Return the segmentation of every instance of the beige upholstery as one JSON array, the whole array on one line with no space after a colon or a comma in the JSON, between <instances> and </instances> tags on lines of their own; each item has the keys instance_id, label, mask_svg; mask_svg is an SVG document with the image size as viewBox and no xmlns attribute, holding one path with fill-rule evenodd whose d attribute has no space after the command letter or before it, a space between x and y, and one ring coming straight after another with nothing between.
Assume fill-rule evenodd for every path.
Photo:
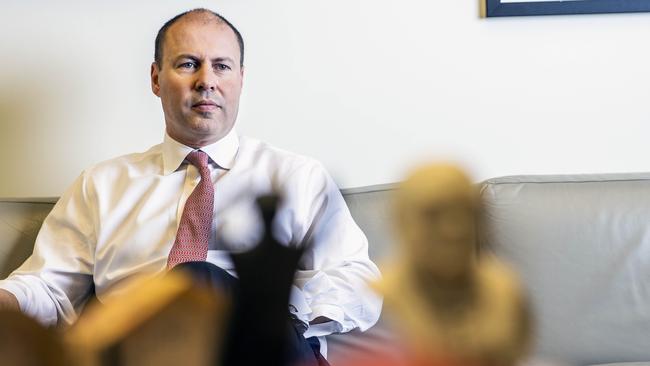
<instances>
[{"instance_id":1,"label":"beige upholstery","mask_svg":"<svg viewBox=\"0 0 650 366\"><path fill-rule=\"evenodd\" d=\"M522 277L528 289L537 317L537 354L561 359L569 363L578 365L627 361L650 361L650 174L607 174L602 175L544 176L522 176L491 179L484 183L482 194L486 203L485 228L483 232L484 244L492 248L499 257L511 263Z\"/></svg>"},{"instance_id":2,"label":"beige upholstery","mask_svg":"<svg viewBox=\"0 0 650 366\"><path fill-rule=\"evenodd\" d=\"M26 199L24 200L0 200L0 278L5 278L27 258L33 252L33 245L37 234L44 219L53 207L54 199Z\"/></svg>"}]
</instances>

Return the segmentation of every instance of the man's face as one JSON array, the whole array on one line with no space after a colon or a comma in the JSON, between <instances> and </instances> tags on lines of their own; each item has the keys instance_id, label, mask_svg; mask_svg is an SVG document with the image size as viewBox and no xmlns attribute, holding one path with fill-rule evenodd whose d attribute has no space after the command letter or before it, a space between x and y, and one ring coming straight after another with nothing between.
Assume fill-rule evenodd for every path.
<instances>
[{"instance_id":1,"label":"man's face","mask_svg":"<svg viewBox=\"0 0 650 366\"><path fill-rule=\"evenodd\" d=\"M163 45L162 65L152 63L151 74L152 90L161 100L165 117L167 133L176 140L190 147L201 147L218 141L232 129L237 116L243 80L243 70L240 66L240 50L235 34L225 23L218 23L216 19L207 19L189 15L171 26L168 30Z\"/></svg>"}]
</instances>

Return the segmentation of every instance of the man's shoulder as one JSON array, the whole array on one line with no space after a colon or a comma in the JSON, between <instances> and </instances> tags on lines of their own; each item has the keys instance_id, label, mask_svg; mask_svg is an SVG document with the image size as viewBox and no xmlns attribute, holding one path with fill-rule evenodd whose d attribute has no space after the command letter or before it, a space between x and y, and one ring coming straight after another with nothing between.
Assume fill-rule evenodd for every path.
<instances>
[{"instance_id":1,"label":"man's shoulder","mask_svg":"<svg viewBox=\"0 0 650 366\"><path fill-rule=\"evenodd\" d=\"M95 176L116 175L127 173L128 174L142 174L156 172L162 170L162 145L158 144L151 147L145 151L126 154L111 158L94 164L88 167L84 170L84 174L91 177Z\"/></svg>"},{"instance_id":2,"label":"man's shoulder","mask_svg":"<svg viewBox=\"0 0 650 366\"><path fill-rule=\"evenodd\" d=\"M240 136L240 152L242 161L261 163L265 163L280 168L296 167L301 167L305 168L309 167L323 169L323 165L316 159L311 157L286 150L275 146L267 142L246 136Z\"/></svg>"},{"instance_id":3,"label":"man's shoulder","mask_svg":"<svg viewBox=\"0 0 650 366\"><path fill-rule=\"evenodd\" d=\"M271 182L277 189L292 190L307 185L318 191L324 186L333 184L329 174L323 164L314 158L286 150L256 139L240 135L240 148L234 166L237 174L242 174L262 180Z\"/></svg>"}]
</instances>

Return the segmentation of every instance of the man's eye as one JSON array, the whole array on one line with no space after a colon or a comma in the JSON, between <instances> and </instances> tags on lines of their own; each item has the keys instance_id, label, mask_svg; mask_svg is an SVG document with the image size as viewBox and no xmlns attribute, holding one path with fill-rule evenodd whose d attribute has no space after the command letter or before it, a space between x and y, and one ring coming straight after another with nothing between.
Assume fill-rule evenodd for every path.
<instances>
[{"instance_id":1,"label":"man's eye","mask_svg":"<svg viewBox=\"0 0 650 366\"><path fill-rule=\"evenodd\" d=\"M231 67L225 64L215 64L214 68L220 71L224 71L232 69L231 68Z\"/></svg>"},{"instance_id":2,"label":"man's eye","mask_svg":"<svg viewBox=\"0 0 650 366\"><path fill-rule=\"evenodd\" d=\"M179 65L180 68L191 69L196 67L196 64L193 62L186 62Z\"/></svg>"}]
</instances>

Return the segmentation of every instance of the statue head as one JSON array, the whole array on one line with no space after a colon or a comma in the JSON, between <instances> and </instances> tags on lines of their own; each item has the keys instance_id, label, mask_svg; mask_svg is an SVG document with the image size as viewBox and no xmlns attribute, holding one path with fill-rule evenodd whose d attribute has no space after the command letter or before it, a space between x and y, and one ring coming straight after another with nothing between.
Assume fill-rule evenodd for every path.
<instances>
[{"instance_id":1,"label":"statue head","mask_svg":"<svg viewBox=\"0 0 650 366\"><path fill-rule=\"evenodd\" d=\"M415 170L397 189L395 204L395 219L404 259L415 272L440 281L453 281L466 278L474 264L476 253L476 223L479 204L477 190L465 173L454 165L446 164L431 164Z\"/></svg>"}]
</instances>

